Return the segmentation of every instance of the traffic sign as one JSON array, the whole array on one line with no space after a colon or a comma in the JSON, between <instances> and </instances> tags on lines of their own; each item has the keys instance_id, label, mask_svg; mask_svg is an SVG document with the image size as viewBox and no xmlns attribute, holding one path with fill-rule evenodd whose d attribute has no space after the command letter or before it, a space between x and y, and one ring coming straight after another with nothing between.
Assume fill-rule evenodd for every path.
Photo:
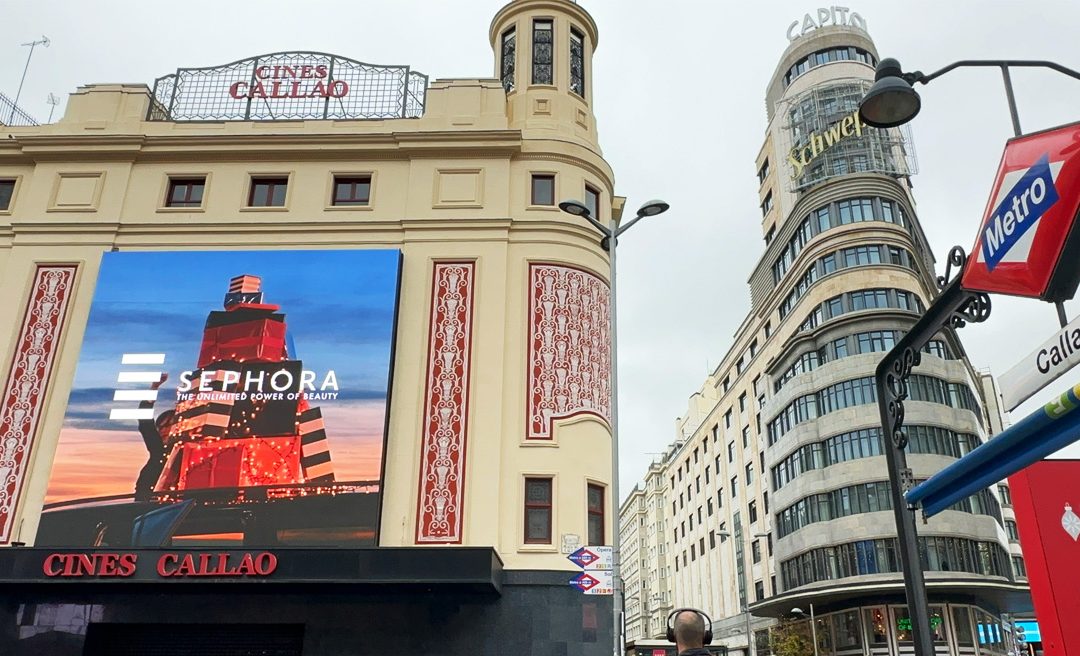
<instances>
[{"instance_id":1,"label":"traffic sign","mask_svg":"<svg viewBox=\"0 0 1080 656\"><path fill-rule=\"evenodd\" d=\"M999 378L999 383L1003 402L1007 411L1013 410L1037 392L1080 363L1080 317L1057 332L1036 350L1027 356Z\"/></svg>"},{"instance_id":2,"label":"traffic sign","mask_svg":"<svg viewBox=\"0 0 1080 656\"><path fill-rule=\"evenodd\" d=\"M566 558L586 570L611 570L613 561L612 546L589 546L580 548Z\"/></svg>"},{"instance_id":3,"label":"traffic sign","mask_svg":"<svg viewBox=\"0 0 1080 656\"><path fill-rule=\"evenodd\" d=\"M612 595L614 590L612 572L609 570L598 570L594 571L584 571L579 574L570 580L569 584L577 588L583 593L587 595Z\"/></svg>"},{"instance_id":4,"label":"traffic sign","mask_svg":"<svg viewBox=\"0 0 1080 656\"><path fill-rule=\"evenodd\" d=\"M1071 299L1079 283L1080 230L1074 228L1080 203L1080 122L1014 138L1007 142L974 246L963 273L962 286L969 290L1041 298L1049 302Z\"/></svg>"}]
</instances>

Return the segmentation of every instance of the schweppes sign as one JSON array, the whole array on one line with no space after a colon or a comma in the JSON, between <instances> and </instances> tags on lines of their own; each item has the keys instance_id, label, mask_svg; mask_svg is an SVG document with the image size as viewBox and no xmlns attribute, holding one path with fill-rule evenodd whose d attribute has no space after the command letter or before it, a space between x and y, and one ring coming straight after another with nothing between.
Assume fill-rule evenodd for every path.
<instances>
[{"instance_id":1,"label":"schweppes sign","mask_svg":"<svg viewBox=\"0 0 1080 656\"><path fill-rule=\"evenodd\" d=\"M791 177L796 180L801 176L805 168L816 158L821 154L846 138L854 136L862 136L867 124L862 123L856 110L825 130L811 133L805 145L791 149L787 158L792 167Z\"/></svg>"}]
</instances>

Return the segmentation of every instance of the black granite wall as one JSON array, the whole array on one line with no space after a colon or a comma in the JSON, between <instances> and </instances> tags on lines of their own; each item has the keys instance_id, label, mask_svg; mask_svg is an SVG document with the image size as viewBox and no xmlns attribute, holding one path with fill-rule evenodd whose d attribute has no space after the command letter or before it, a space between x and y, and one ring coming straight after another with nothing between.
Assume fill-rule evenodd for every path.
<instances>
[{"instance_id":1,"label":"black granite wall","mask_svg":"<svg viewBox=\"0 0 1080 656\"><path fill-rule=\"evenodd\" d=\"M240 636L254 625L293 626L302 632L302 656L363 656L369 654L412 654L485 656L529 654L537 656L609 656L612 652L611 597L585 596L568 585L571 572L504 571L502 593L449 592L435 588L427 591L383 591L376 587L345 591L300 585L284 587L220 584L197 589L163 584L68 587L63 584L0 588L0 654L11 656L89 656L88 650L107 633L113 654L125 653L122 639L145 640L159 634L165 644L155 647L154 656L206 653L202 647L183 645L185 634L230 636L228 625L237 625L232 635ZM87 627L99 623L140 625L137 631L91 629L91 641L87 641ZM192 625L156 631L145 625ZM282 654L288 654L287 639L281 638Z\"/></svg>"}]
</instances>

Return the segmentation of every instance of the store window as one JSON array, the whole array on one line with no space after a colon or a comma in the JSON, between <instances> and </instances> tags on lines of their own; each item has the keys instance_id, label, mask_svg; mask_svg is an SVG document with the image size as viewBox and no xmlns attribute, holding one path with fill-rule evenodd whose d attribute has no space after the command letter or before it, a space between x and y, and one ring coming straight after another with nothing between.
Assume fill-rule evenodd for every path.
<instances>
[{"instance_id":1,"label":"store window","mask_svg":"<svg viewBox=\"0 0 1080 656\"><path fill-rule=\"evenodd\" d=\"M975 642L970 615L969 608L965 606L954 606L952 609L952 626L957 645L962 646L974 647Z\"/></svg>"},{"instance_id":2,"label":"store window","mask_svg":"<svg viewBox=\"0 0 1080 656\"><path fill-rule=\"evenodd\" d=\"M195 178L170 178L165 203L165 207L188 208L196 208L201 207L205 185L205 176ZM0 210L6 209L8 203L5 199L4 182L0 180ZM10 197L10 191L7 196L8 201Z\"/></svg>"},{"instance_id":3,"label":"store window","mask_svg":"<svg viewBox=\"0 0 1080 656\"><path fill-rule=\"evenodd\" d=\"M288 177L252 177L248 207L284 207L287 193L288 183Z\"/></svg>"},{"instance_id":4,"label":"store window","mask_svg":"<svg viewBox=\"0 0 1080 656\"><path fill-rule=\"evenodd\" d=\"M532 84L553 85L553 22L549 19L533 21L533 49L532 72Z\"/></svg>"},{"instance_id":5,"label":"store window","mask_svg":"<svg viewBox=\"0 0 1080 656\"><path fill-rule=\"evenodd\" d=\"M862 634L858 611L849 611L833 615L833 623L835 631L835 649L838 651L853 650L860 649L862 644Z\"/></svg>"},{"instance_id":6,"label":"store window","mask_svg":"<svg viewBox=\"0 0 1080 656\"><path fill-rule=\"evenodd\" d=\"M871 645L887 645L889 631L887 621L887 611L883 606L865 609L864 615L867 626L867 635Z\"/></svg>"},{"instance_id":7,"label":"store window","mask_svg":"<svg viewBox=\"0 0 1080 656\"><path fill-rule=\"evenodd\" d=\"M366 206L370 204L371 175L362 176L334 176L334 195L332 205L337 206Z\"/></svg>"},{"instance_id":8,"label":"store window","mask_svg":"<svg viewBox=\"0 0 1080 656\"><path fill-rule=\"evenodd\" d=\"M555 176L551 174L533 174L531 180L531 204L535 206L555 206Z\"/></svg>"},{"instance_id":9,"label":"store window","mask_svg":"<svg viewBox=\"0 0 1080 656\"><path fill-rule=\"evenodd\" d=\"M533 478L525 478L525 544L552 544L552 478Z\"/></svg>"}]
</instances>

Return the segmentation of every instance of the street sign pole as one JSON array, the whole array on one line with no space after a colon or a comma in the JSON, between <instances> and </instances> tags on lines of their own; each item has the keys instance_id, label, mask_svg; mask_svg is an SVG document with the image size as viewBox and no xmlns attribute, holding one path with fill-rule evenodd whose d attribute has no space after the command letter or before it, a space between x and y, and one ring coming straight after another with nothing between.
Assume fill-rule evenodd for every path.
<instances>
[{"instance_id":1,"label":"street sign pole","mask_svg":"<svg viewBox=\"0 0 1080 656\"><path fill-rule=\"evenodd\" d=\"M941 330L961 327L967 323L986 321L990 312L990 298L985 294L962 290L960 275L947 282L952 266L958 266L962 271L966 257L959 246L950 251L945 276L937 280L943 289L920 319L877 366L875 379L882 433L886 445L885 450L893 509L897 530L907 603L909 607L916 656L932 656L935 652L929 620L929 608L920 556L915 516L904 500L904 493L914 485L912 470L907 466L905 449L909 440L902 429L905 416L903 402L908 396L907 381L914 367L920 363L922 350Z\"/></svg>"}]
</instances>

